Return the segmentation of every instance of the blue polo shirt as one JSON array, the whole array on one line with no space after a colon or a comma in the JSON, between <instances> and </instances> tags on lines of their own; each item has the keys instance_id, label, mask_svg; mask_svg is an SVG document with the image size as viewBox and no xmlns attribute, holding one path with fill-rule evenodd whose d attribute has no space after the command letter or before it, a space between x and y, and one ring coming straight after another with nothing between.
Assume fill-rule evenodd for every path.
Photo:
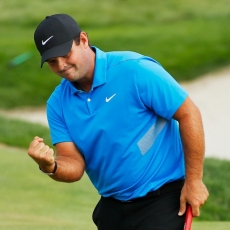
<instances>
[{"instance_id":1,"label":"blue polo shirt","mask_svg":"<svg viewBox=\"0 0 230 230\"><path fill-rule=\"evenodd\" d=\"M164 184L184 177L185 172L183 151L177 123L172 117L187 97L187 93L181 87L164 69L161 65L151 58L132 52L104 52L94 47L96 54L96 63L92 87L90 92L84 92L76 88L64 78L51 95L47 103L47 115L51 132L52 141L54 145L61 142L74 142L85 159L86 166L85 170L93 184L100 194L105 197L113 197L123 201L143 196L150 191L155 190Z\"/></svg>"}]
</instances>

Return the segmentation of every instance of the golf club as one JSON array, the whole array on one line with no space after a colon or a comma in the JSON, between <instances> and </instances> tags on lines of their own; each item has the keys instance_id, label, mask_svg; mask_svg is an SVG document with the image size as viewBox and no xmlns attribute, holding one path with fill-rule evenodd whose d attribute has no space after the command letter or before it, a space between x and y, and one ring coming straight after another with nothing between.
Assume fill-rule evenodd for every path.
<instances>
[{"instance_id":1,"label":"golf club","mask_svg":"<svg viewBox=\"0 0 230 230\"><path fill-rule=\"evenodd\" d=\"M192 214L192 209L190 205L188 205L186 210L186 214L184 226L184 230L190 230L191 228L193 215Z\"/></svg>"}]
</instances>

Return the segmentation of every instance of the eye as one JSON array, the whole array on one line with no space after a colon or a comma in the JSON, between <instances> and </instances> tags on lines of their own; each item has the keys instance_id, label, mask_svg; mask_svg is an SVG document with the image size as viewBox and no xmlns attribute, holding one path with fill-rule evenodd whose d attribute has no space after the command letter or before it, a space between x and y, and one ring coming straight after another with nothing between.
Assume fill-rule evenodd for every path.
<instances>
[{"instance_id":1,"label":"eye","mask_svg":"<svg viewBox=\"0 0 230 230\"><path fill-rule=\"evenodd\" d=\"M50 64L50 65L55 63L55 59L50 59L46 61L48 62L46 63Z\"/></svg>"},{"instance_id":2,"label":"eye","mask_svg":"<svg viewBox=\"0 0 230 230\"><path fill-rule=\"evenodd\" d=\"M70 51L67 55L63 56L63 58L68 58L70 55Z\"/></svg>"}]
</instances>

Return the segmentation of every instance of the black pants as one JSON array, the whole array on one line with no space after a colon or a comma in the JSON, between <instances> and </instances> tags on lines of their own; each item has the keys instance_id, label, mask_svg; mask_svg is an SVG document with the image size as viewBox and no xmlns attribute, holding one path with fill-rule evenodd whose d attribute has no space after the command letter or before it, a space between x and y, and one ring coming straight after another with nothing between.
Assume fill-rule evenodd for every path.
<instances>
[{"instance_id":1,"label":"black pants","mask_svg":"<svg viewBox=\"0 0 230 230\"><path fill-rule=\"evenodd\" d=\"M94 210L93 215L93 220L95 224L98 228L98 230L183 230L185 215L181 217L178 216L179 209L180 205L180 198L181 190L184 182L185 181L181 180L166 184L159 189L153 192L148 193L145 197L132 200L128 202L123 202L116 200L112 198L107 198L101 197L97 205Z\"/></svg>"}]
</instances>

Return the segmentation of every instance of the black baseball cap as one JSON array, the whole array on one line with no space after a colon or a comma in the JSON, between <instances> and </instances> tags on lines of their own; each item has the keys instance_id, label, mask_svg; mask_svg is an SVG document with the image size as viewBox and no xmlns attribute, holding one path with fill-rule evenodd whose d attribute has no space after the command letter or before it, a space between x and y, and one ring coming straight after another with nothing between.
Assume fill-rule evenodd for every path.
<instances>
[{"instance_id":1,"label":"black baseball cap","mask_svg":"<svg viewBox=\"0 0 230 230\"><path fill-rule=\"evenodd\" d=\"M75 20L70 16L66 14L53 14L55 15L48 16L39 24L35 31L34 35L34 39L36 46L42 57L41 62L41 68L44 62L50 58L63 56L67 55L70 51L72 46L73 40L75 38L81 33L81 29Z\"/></svg>"}]
</instances>

